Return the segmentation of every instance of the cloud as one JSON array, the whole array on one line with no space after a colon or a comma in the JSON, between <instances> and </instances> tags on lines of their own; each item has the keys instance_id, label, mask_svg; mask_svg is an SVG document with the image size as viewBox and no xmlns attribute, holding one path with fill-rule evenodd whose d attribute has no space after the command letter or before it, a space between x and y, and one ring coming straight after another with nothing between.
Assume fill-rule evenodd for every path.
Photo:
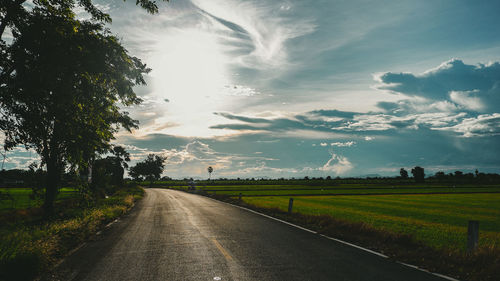
<instances>
[{"instance_id":1,"label":"cloud","mask_svg":"<svg viewBox=\"0 0 500 281\"><path fill-rule=\"evenodd\" d=\"M296 38L315 31L315 25L309 20L302 18L293 18L289 16L287 12L294 7L289 4L278 4L266 2L247 2L231 0L226 0L204 1L194 0L193 2L202 12L206 16L211 19L220 26L220 32L224 37L225 44L229 47L228 51L236 55L236 62L245 67L261 69L266 68L280 68L288 65L288 54L286 44L290 39ZM275 11L280 8L283 13L276 13Z\"/></svg>"},{"instance_id":2,"label":"cloud","mask_svg":"<svg viewBox=\"0 0 500 281\"><path fill-rule=\"evenodd\" d=\"M249 97L261 94L256 90L256 89L244 86L245 85L226 85L224 90L228 96L244 96Z\"/></svg>"},{"instance_id":3,"label":"cloud","mask_svg":"<svg viewBox=\"0 0 500 281\"><path fill-rule=\"evenodd\" d=\"M216 125L211 127L213 129L227 129L236 130L244 132L285 132L286 135L297 137L301 135L306 138L314 132L325 133L338 133L339 135L331 135L332 138L337 137L355 136L360 132L367 132L378 133L387 131L408 130L417 130L421 128L438 129L455 125L468 115L464 112L450 112L410 113L398 115L372 112L355 114L348 112L344 114L339 111L335 112L335 116L331 116L328 112L326 116L320 115L319 111L316 111L293 115L288 117L272 118L266 118L242 116L226 113L216 113L230 120L239 121L239 123L223 124ZM301 132L301 134L291 134L292 132ZM348 117L334 117L336 116L350 116Z\"/></svg>"},{"instance_id":4,"label":"cloud","mask_svg":"<svg viewBox=\"0 0 500 281\"><path fill-rule=\"evenodd\" d=\"M350 171L354 168L353 164L349 161L349 159L343 156L338 155L332 152L331 157L319 170L326 172L333 172L337 175L342 175Z\"/></svg>"},{"instance_id":5,"label":"cloud","mask_svg":"<svg viewBox=\"0 0 500 281\"><path fill-rule=\"evenodd\" d=\"M500 135L500 113L496 113L492 114L486 114L471 118L465 118L459 123L453 126L439 128L439 130L447 131L451 131L462 134L464 137L487 136L491 136Z\"/></svg>"},{"instance_id":6,"label":"cloud","mask_svg":"<svg viewBox=\"0 0 500 281\"><path fill-rule=\"evenodd\" d=\"M375 78L381 83L377 88L412 97L420 97L432 100L447 100L453 102L461 109L479 112L493 112L497 110L500 104L500 63L496 62L485 64L469 65L458 59L453 59L442 63L438 67L429 70L421 74L403 73L396 73L388 72L377 75ZM378 104L387 109L388 104Z\"/></svg>"},{"instance_id":7,"label":"cloud","mask_svg":"<svg viewBox=\"0 0 500 281\"><path fill-rule=\"evenodd\" d=\"M473 111L483 111L486 106L478 95L479 91L478 90L474 90L472 91L451 91L450 94L450 99L457 104L462 106L464 108Z\"/></svg>"},{"instance_id":8,"label":"cloud","mask_svg":"<svg viewBox=\"0 0 500 281\"><path fill-rule=\"evenodd\" d=\"M0 157L0 161L2 161L2 165L1 168L8 169L15 169L13 168L22 169L27 169L30 164L34 162L40 163L41 159L39 155L35 151L31 150L27 150L22 146L18 146L10 150L5 152L5 156L3 151L1 152Z\"/></svg>"},{"instance_id":9,"label":"cloud","mask_svg":"<svg viewBox=\"0 0 500 281\"><path fill-rule=\"evenodd\" d=\"M349 141L347 142L336 142L330 143L331 146L344 147L350 147L357 143L354 141Z\"/></svg>"}]
</instances>

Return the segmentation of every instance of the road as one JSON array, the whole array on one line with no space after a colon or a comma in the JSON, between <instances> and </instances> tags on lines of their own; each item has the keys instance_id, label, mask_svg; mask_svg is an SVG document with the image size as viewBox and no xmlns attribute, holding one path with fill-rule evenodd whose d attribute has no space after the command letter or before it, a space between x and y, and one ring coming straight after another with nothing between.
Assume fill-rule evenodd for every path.
<instances>
[{"instance_id":1,"label":"road","mask_svg":"<svg viewBox=\"0 0 500 281\"><path fill-rule=\"evenodd\" d=\"M265 217L231 205L200 196L172 190L158 189L147 189L146 195L130 213L109 227L66 259L47 280L108 280L112 281L139 280L295 280L401 280L410 281L445 280L430 274L407 267L387 259Z\"/></svg>"}]
</instances>

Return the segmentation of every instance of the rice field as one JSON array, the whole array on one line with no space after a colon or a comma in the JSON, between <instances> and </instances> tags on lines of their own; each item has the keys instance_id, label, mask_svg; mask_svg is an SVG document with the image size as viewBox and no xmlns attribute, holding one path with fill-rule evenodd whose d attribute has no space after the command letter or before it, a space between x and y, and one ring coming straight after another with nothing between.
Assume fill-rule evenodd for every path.
<instances>
[{"instance_id":1,"label":"rice field","mask_svg":"<svg viewBox=\"0 0 500 281\"><path fill-rule=\"evenodd\" d=\"M386 194L397 193L397 194L434 193L500 193L500 186L480 187L471 187L463 186L459 187L447 186L435 186L431 187L427 186L382 186L384 187L376 186L369 187L363 186L343 186L331 187L280 186L276 186L258 187L260 186L248 187L229 186L224 188L218 187L207 187L203 189L208 193L215 193L220 195L237 196L241 193L244 196L262 196L269 195L276 196L299 195L337 195L347 194L351 195L356 194Z\"/></svg>"},{"instance_id":2,"label":"rice field","mask_svg":"<svg viewBox=\"0 0 500 281\"><path fill-rule=\"evenodd\" d=\"M40 199L36 200L29 198L32 193L32 188L0 188L0 192L5 198L0 201L0 211L12 209L22 209L41 206L42 202ZM61 188L57 197L58 200L68 198L73 196L76 194L77 190L73 188Z\"/></svg>"},{"instance_id":3,"label":"rice field","mask_svg":"<svg viewBox=\"0 0 500 281\"><path fill-rule=\"evenodd\" d=\"M349 196L334 196L294 197L293 211L305 214L316 215L325 214L348 221L365 223L377 229L397 233L409 234L419 241L436 248L441 248L465 250L466 244L467 226L469 220L478 220L480 224L480 235L479 246L500 248L500 194L433 194L431 195L395 195ZM268 197L243 197L243 202L260 207L268 208L277 207L285 211L288 209L289 197L270 196Z\"/></svg>"}]
</instances>

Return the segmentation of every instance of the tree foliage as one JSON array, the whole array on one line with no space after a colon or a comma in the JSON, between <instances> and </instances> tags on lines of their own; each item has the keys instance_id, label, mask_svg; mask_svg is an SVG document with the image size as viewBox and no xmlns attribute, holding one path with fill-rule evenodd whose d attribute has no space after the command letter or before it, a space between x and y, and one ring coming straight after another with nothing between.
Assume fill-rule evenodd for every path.
<instances>
[{"instance_id":1,"label":"tree foliage","mask_svg":"<svg viewBox=\"0 0 500 281\"><path fill-rule=\"evenodd\" d=\"M35 0L31 2L36 8L40 8L55 12L73 13L72 11L77 7L83 8L88 13L91 15L93 21L97 22L110 23L113 21L110 15L100 9L90 0ZM0 37L1 39L7 27L16 30L24 23L26 16L30 13L27 7L27 0L0 0ZM136 5L140 6L148 12L152 14L157 13L159 9L156 0L136 0ZM168 0L163 0L164 2L168 2Z\"/></svg>"},{"instance_id":2,"label":"tree foliage","mask_svg":"<svg viewBox=\"0 0 500 281\"><path fill-rule=\"evenodd\" d=\"M34 1L34 7L29 11L22 5L24 1L0 0L0 37L7 26L12 30L13 39L9 44L0 39L0 128L5 135L5 149L11 149L18 145L23 145L28 149L33 149L40 155L47 172L45 203L46 210L50 212L61 180L61 175L69 164L73 167L85 166L95 158L97 154L104 153L110 149L109 142L121 127L129 131L138 126L138 122L129 117L127 113L120 110L120 105L131 106L141 102L134 92L133 86L145 83L143 75L150 70L137 58L130 56L117 38L104 28L104 23L111 20L108 15L97 9L90 0L43 0ZM77 20L73 11L76 6L83 6L92 16L94 20L88 21ZM157 12L156 2L145 0L136 2L152 13Z\"/></svg>"},{"instance_id":3,"label":"tree foliage","mask_svg":"<svg viewBox=\"0 0 500 281\"><path fill-rule=\"evenodd\" d=\"M129 172L131 177L138 181L145 179L150 181L150 187L154 180L158 180L160 177L164 169L164 162L166 161L166 157L158 156L160 155L149 154L145 160L141 162L136 163L136 165L130 168Z\"/></svg>"},{"instance_id":4,"label":"tree foliage","mask_svg":"<svg viewBox=\"0 0 500 281\"><path fill-rule=\"evenodd\" d=\"M118 187L123 185L124 170L129 167L127 163L130 161L130 155L122 146L114 146L111 150L112 155L99 159L94 160L91 165L92 173L90 189L94 194L94 195L101 196L105 195L105 193L109 194L116 190Z\"/></svg>"},{"instance_id":5,"label":"tree foliage","mask_svg":"<svg viewBox=\"0 0 500 281\"><path fill-rule=\"evenodd\" d=\"M211 177L211 175L213 171L214 170L212 166L209 166L207 169L207 170L209 174L209 180Z\"/></svg>"},{"instance_id":6,"label":"tree foliage","mask_svg":"<svg viewBox=\"0 0 500 281\"><path fill-rule=\"evenodd\" d=\"M408 178L408 172L403 168L400 169L400 174L401 178L406 179Z\"/></svg>"},{"instance_id":7,"label":"tree foliage","mask_svg":"<svg viewBox=\"0 0 500 281\"><path fill-rule=\"evenodd\" d=\"M415 180L415 182L420 183L424 182L425 177L424 168L423 168L419 166L415 166L411 171L412 174Z\"/></svg>"}]
</instances>

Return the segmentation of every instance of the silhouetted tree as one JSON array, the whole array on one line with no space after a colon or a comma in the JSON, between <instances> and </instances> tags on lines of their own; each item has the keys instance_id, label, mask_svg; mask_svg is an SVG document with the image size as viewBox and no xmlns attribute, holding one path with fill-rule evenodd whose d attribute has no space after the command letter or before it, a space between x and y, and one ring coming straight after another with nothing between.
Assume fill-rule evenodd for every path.
<instances>
[{"instance_id":1,"label":"silhouetted tree","mask_svg":"<svg viewBox=\"0 0 500 281\"><path fill-rule=\"evenodd\" d=\"M415 182L420 183L424 182L425 177L424 168L423 168L419 166L415 166L411 171L412 174L415 180Z\"/></svg>"},{"instance_id":2,"label":"silhouetted tree","mask_svg":"<svg viewBox=\"0 0 500 281\"><path fill-rule=\"evenodd\" d=\"M441 181L445 180L446 176L446 175L443 171L440 171L436 172L434 176L437 180L441 182Z\"/></svg>"},{"instance_id":3,"label":"silhouetted tree","mask_svg":"<svg viewBox=\"0 0 500 281\"><path fill-rule=\"evenodd\" d=\"M164 169L164 163L167 157L158 156L160 155L149 154L145 160L141 162L138 162L135 166L131 167L129 172L132 177L137 181L142 180L142 176L146 180L150 181L150 187L152 187L153 181L159 179Z\"/></svg>"},{"instance_id":4,"label":"silhouetted tree","mask_svg":"<svg viewBox=\"0 0 500 281\"><path fill-rule=\"evenodd\" d=\"M108 156L107 158L111 159L113 162L116 170L115 171L113 175L113 184L118 185L123 185L123 180L124 172L128 167L128 163L126 163L130 161L130 154L121 146L113 146L112 151L111 149L112 156Z\"/></svg>"},{"instance_id":5,"label":"silhouetted tree","mask_svg":"<svg viewBox=\"0 0 500 281\"><path fill-rule=\"evenodd\" d=\"M213 167L209 166L207 169L207 170L209 174L209 181L211 177L211 174L213 171L214 170Z\"/></svg>"},{"instance_id":6,"label":"silhouetted tree","mask_svg":"<svg viewBox=\"0 0 500 281\"><path fill-rule=\"evenodd\" d=\"M406 179L408 178L408 172L403 168L400 169L400 174L401 178Z\"/></svg>"},{"instance_id":7,"label":"silhouetted tree","mask_svg":"<svg viewBox=\"0 0 500 281\"><path fill-rule=\"evenodd\" d=\"M109 150L109 142L121 126L129 131L139 123L120 110L119 104L127 106L140 103L133 89L134 85L145 84L143 74L149 71L139 59L129 56L116 37L112 36L101 24L77 20L70 7L56 5L52 10L42 5L27 13L22 23L13 30L14 39L8 47L3 41L0 62L0 128L5 134L5 148L11 149L18 145L22 145L37 152L45 165L47 173L44 207L48 214L52 213L54 201L61 182L61 176L68 164L75 166L86 166L97 154L101 154ZM38 3L51 3L55 1L34 1Z\"/></svg>"},{"instance_id":8,"label":"silhouetted tree","mask_svg":"<svg viewBox=\"0 0 500 281\"><path fill-rule=\"evenodd\" d=\"M94 160L92 164L92 173L91 190L97 195L104 195L104 192L111 193L117 188L123 185L123 181L124 169L128 168L128 163L130 160L130 155L122 146L114 146L111 150L113 156L107 156L106 158Z\"/></svg>"}]
</instances>

